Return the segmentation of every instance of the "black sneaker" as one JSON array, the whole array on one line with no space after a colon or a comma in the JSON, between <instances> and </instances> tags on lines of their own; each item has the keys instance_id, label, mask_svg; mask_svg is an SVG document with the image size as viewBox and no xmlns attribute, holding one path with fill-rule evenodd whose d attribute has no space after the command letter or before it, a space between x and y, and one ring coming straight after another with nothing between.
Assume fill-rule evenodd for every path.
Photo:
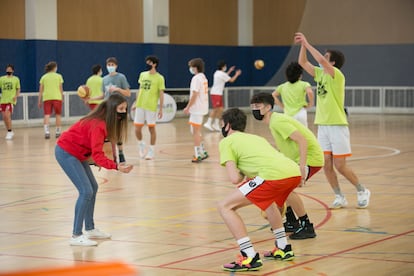
<instances>
[{"instance_id":1,"label":"black sneaker","mask_svg":"<svg viewBox=\"0 0 414 276\"><path fill-rule=\"evenodd\" d=\"M301 226L300 228L296 230L293 234L290 235L290 239L297 240L303 239L314 238L316 237L316 232L315 234L314 228L312 223L309 223L311 224Z\"/></svg>"},{"instance_id":2,"label":"black sneaker","mask_svg":"<svg viewBox=\"0 0 414 276\"><path fill-rule=\"evenodd\" d=\"M55 136L55 138L59 138L61 135L61 133L56 133Z\"/></svg>"},{"instance_id":3,"label":"black sneaker","mask_svg":"<svg viewBox=\"0 0 414 276\"><path fill-rule=\"evenodd\" d=\"M50 133L45 133L45 139L50 139Z\"/></svg>"},{"instance_id":4,"label":"black sneaker","mask_svg":"<svg viewBox=\"0 0 414 276\"><path fill-rule=\"evenodd\" d=\"M238 260L235 261L227 264L224 264L222 267L223 270L232 272L243 271L256 271L260 270L263 265L262 261L260 258L259 253L256 253L255 257L253 258L249 258L242 250L241 252L242 256L239 256Z\"/></svg>"},{"instance_id":5,"label":"black sneaker","mask_svg":"<svg viewBox=\"0 0 414 276\"><path fill-rule=\"evenodd\" d=\"M295 222L291 222L287 221L284 223L283 224L285 231L285 232L289 233L287 232L296 232L300 227L300 225L298 221L296 220Z\"/></svg>"},{"instance_id":6,"label":"black sneaker","mask_svg":"<svg viewBox=\"0 0 414 276\"><path fill-rule=\"evenodd\" d=\"M126 160L125 159L124 154L119 154L119 163L125 163Z\"/></svg>"}]
</instances>

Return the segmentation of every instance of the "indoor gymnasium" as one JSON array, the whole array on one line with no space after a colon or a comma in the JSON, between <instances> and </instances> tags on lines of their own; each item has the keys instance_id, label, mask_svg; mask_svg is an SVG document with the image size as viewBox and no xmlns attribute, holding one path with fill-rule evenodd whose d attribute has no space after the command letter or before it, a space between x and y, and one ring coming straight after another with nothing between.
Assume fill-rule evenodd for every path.
<instances>
[{"instance_id":1,"label":"indoor gymnasium","mask_svg":"<svg viewBox=\"0 0 414 276\"><path fill-rule=\"evenodd\" d=\"M411 75L414 58L414 2L409 0L384 1L264 0L0 0L0 13L3 23L0 33L0 118L2 122L0 128L0 275L293 275L414 275L414 225L413 204L414 79Z\"/></svg>"}]
</instances>

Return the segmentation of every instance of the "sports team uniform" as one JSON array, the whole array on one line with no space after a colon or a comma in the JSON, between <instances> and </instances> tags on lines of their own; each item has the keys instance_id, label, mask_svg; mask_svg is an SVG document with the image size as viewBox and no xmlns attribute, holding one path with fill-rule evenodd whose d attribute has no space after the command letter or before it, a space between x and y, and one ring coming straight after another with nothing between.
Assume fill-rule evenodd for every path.
<instances>
[{"instance_id":1,"label":"sports team uniform","mask_svg":"<svg viewBox=\"0 0 414 276\"><path fill-rule=\"evenodd\" d=\"M39 83L43 86L43 95L42 95L44 114L48 115L52 114L52 108L56 114L60 115L62 111L62 94L60 89L60 85L64 83L62 75L58 73L54 72L48 72L42 76Z\"/></svg>"},{"instance_id":2,"label":"sports team uniform","mask_svg":"<svg viewBox=\"0 0 414 276\"><path fill-rule=\"evenodd\" d=\"M211 100L213 108L219 107L223 107L223 102L222 98L225 85L225 83L229 81L231 78L227 73L221 70L216 70L213 77L213 85L210 90Z\"/></svg>"},{"instance_id":3,"label":"sports team uniform","mask_svg":"<svg viewBox=\"0 0 414 276\"><path fill-rule=\"evenodd\" d=\"M324 158L322 149L313 133L306 127L298 121L287 115L273 112L270 119L269 128L275 141L276 145L280 152L284 154L284 155L299 164L300 158L299 146L296 142L289 138L292 133L296 131L300 132L305 138L307 142L307 156L306 165L309 166L309 172L307 179L309 178L323 167L324 163Z\"/></svg>"},{"instance_id":4,"label":"sports team uniform","mask_svg":"<svg viewBox=\"0 0 414 276\"><path fill-rule=\"evenodd\" d=\"M294 83L286 82L280 85L275 90L281 95L284 106L284 113L289 116L293 117L299 121L303 124L307 126L307 113L305 108L308 104L306 100L306 89L312 86L309 83L304 81L299 80Z\"/></svg>"},{"instance_id":5,"label":"sports team uniform","mask_svg":"<svg viewBox=\"0 0 414 276\"><path fill-rule=\"evenodd\" d=\"M156 124L158 103L160 96L160 92L165 90L165 80L163 76L159 73L151 74L149 70L141 73L138 80L139 86L139 92L137 95L135 115L134 124L143 126L146 120L147 126L153 126Z\"/></svg>"},{"instance_id":6,"label":"sports team uniform","mask_svg":"<svg viewBox=\"0 0 414 276\"><path fill-rule=\"evenodd\" d=\"M90 98L98 97L103 95L102 89L103 85L103 80L101 76L97 75L91 75L87 80L86 85L90 90ZM91 100L88 102L91 109L92 109L98 105L104 100L102 99L98 99L100 100Z\"/></svg>"},{"instance_id":7,"label":"sports team uniform","mask_svg":"<svg viewBox=\"0 0 414 276\"><path fill-rule=\"evenodd\" d=\"M242 132L236 132L221 140L219 144L220 159L220 163L223 167L229 161L234 161L238 168L249 180L241 184L238 188L250 201L264 211L275 201L279 207L282 207L288 196L301 182L301 174L298 165L292 160L286 157L269 144L265 138L255 135Z\"/></svg>"},{"instance_id":8,"label":"sports team uniform","mask_svg":"<svg viewBox=\"0 0 414 276\"><path fill-rule=\"evenodd\" d=\"M192 77L190 85L190 99L196 93L196 100L194 104L190 107L189 111L190 115L189 122L190 125L201 126L203 120L203 116L207 114L209 109L208 92L208 81L204 73L198 73Z\"/></svg>"},{"instance_id":9,"label":"sports team uniform","mask_svg":"<svg viewBox=\"0 0 414 276\"><path fill-rule=\"evenodd\" d=\"M327 154L331 154L335 157L351 156L350 137L347 118L344 109L345 87L345 78L341 71L338 68L334 67L334 78L324 72L322 68L315 67L315 74L314 79L317 84L317 101L315 119L314 123L318 126L318 140L323 150Z\"/></svg>"},{"instance_id":10,"label":"sports team uniform","mask_svg":"<svg viewBox=\"0 0 414 276\"><path fill-rule=\"evenodd\" d=\"M0 77L0 87L1 91L0 104L0 112L10 111L12 114L13 110L13 106L17 103L14 99L16 95L18 89L20 89L20 81L18 77L14 76L4 76Z\"/></svg>"}]
</instances>

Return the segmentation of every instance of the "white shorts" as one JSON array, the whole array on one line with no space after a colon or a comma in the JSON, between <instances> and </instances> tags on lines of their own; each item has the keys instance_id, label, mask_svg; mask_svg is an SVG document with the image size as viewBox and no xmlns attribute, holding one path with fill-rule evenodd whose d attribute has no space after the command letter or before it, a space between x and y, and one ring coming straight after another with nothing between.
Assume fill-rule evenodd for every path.
<instances>
[{"instance_id":1,"label":"white shorts","mask_svg":"<svg viewBox=\"0 0 414 276\"><path fill-rule=\"evenodd\" d=\"M157 118L157 112L155 111L151 111L140 108L136 108L135 111L134 125L141 126L145 124L145 122L146 122L148 126L155 126Z\"/></svg>"},{"instance_id":2,"label":"white shorts","mask_svg":"<svg viewBox=\"0 0 414 276\"><path fill-rule=\"evenodd\" d=\"M190 114L189 120L189 124L193 126L201 126L203 122L204 115L198 114Z\"/></svg>"},{"instance_id":3,"label":"white shorts","mask_svg":"<svg viewBox=\"0 0 414 276\"><path fill-rule=\"evenodd\" d=\"M308 127L307 116L307 112L306 108L302 108L299 112L294 115L293 118L295 119L305 126Z\"/></svg>"},{"instance_id":4,"label":"white shorts","mask_svg":"<svg viewBox=\"0 0 414 276\"><path fill-rule=\"evenodd\" d=\"M331 154L335 157L344 157L352 155L350 141L350 135L348 126L324 125L318 125L318 131L317 135L318 137L318 141L322 148L325 154Z\"/></svg>"}]
</instances>

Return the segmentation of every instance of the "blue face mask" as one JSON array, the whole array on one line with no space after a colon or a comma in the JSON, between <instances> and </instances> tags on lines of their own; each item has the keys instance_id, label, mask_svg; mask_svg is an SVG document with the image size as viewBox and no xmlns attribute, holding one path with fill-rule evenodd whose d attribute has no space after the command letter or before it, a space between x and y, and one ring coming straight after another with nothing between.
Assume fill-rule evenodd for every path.
<instances>
[{"instance_id":1,"label":"blue face mask","mask_svg":"<svg viewBox=\"0 0 414 276\"><path fill-rule=\"evenodd\" d=\"M318 64L321 69L324 69L322 65L320 64Z\"/></svg>"},{"instance_id":2,"label":"blue face mask","mask_svg":"<svg viewBox=\"0 0 414 276\"><path fill-rule=\"evenodd\" d=\"M195 72L193 68L194 67L189 67L189 71L193 76L195 73Z\"/></svg>"},{"instance_id":3,"label":"blue face mask","mask_svg":"<svg viewBox=\"0 0 414 276\"><path fill-rule=\"evenodd\" d=\"M107 69L108 73L112 73L115 72L116 68L115 66L107 66Z\"/></svg>"}]
</instances>

